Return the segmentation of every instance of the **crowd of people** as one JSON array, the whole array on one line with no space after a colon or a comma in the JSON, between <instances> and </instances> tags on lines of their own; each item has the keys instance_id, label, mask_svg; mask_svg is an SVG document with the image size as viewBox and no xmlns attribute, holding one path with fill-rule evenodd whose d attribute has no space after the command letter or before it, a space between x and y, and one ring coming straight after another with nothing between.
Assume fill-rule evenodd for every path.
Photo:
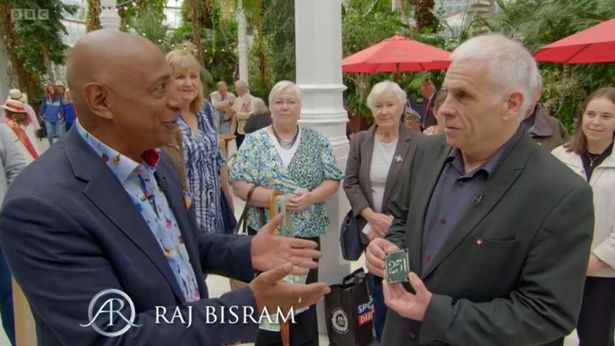
<instances>
[{"instance_id":1,"label":"crowd of people","mask_svg":"<svg viewBox=\"0 0 615 346\"><path fill-rule=\"evenodd\" d=\"M281 329L249 324L205 324L204 307L219 309L231 305L249 306L258 311L296 308L296 319L289 329L290 345L318 345L318 322L314 304L330 291L318 278L321 242L329 224L325 203L342 186L360 230L375 313L374 336L381 345L563 345L563 338L576 328L581 345L613 345L615 314L615 155L612 150L615 131L615 86L592 92L579 115L575 131L570 137L561 122L541 108L542 79L535 60L522 45L497 33L475 37L458 46L440 89L430 80L422 85L423 106L415 106L397 83L388 80L373 85L366 101L374 122L369 129L352 135L345 172L339 168L328 138L301 123L302 90L291 81L279 81L270 91L267 101L252 95L246 81L235 81L233 94L224 80L216 83L216 90L206 97L198 62L189 49L180 48L164 54L144 38L116 32L94 31L77 42L69 58L66 77L70 92L61 80L47 87L38 117L21 92L13 89L4 103L0 137L0 202L0 311L5 330L14 344L11 297L11 272L31 305L40 345L167 345L222 345L248 341L261 345L284 345L286 337ZM101 289L117 288L131 297L139 327L111 339L78 325L87 320L88 303ZM407 248L411 272L406 284L386 282L385 255ZM175 307L183 312L197 308L192 328L179 324L161 326L154 323L156 306ZM211 272L248 283L217 298L209 298L205 278ZM236 220L233 196L245 201L245 220ZM43 155L38 144L43 129L51 147ZM283 201L283 216L274 216L275 201ZM247 224L247 235L237 235L238 221Z\"/></svg>"}]
</instances>

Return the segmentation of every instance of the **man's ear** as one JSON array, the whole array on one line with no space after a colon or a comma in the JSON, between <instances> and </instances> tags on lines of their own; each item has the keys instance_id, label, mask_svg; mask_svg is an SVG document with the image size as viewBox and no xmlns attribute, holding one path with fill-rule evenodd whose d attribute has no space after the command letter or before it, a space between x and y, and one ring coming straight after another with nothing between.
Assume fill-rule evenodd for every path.
<instances>
[{"instance_id":1,"label":"man's ear","mask_svg":"<svg viewBox=\"0 0 615 346\"><path fill-rule=\"evenodd\" d=\"M105 87L98 83L89 83L84 86L84 100L86 104L93 114L106 119L113 119L113 115L108 105L108 98L109 94Z\"/></svg>"},{"instance_id":2,"label":"man's ear","mask_svg":"<svg viewBox=\"0 0 615 346\"><path fill-rule=\"evenodd\" d=\"M508 95L506 102L506 109L505 118L506 120L519 118L518 117L524 102L524 97L523 93L519 90L512 90Z\"/></svg>"}]
</instances>

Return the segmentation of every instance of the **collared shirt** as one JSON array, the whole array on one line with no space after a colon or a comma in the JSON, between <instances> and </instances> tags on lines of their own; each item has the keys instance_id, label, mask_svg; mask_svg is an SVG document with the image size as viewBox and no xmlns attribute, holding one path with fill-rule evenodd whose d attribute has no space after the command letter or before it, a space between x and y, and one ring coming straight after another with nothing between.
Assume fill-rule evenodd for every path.
<instances>
[{"instance_id":1,"label":"collared shirt","mask_svg":"<svg viewBox=\"0 0 615 346\"><path fill-rule=\"evenodd\" d=\"M75 125L80 135L106 163L109 168L120 182L131 199L136 209L141 215L161 248L168 263L187 302L195 301L200 299L200 294L194 271L192 266L178 225L174 215L171 210L165 195L161 191L155 178L156 166L159 159L159 151L152 150L144 152L140 163L136 162L104 144L86 130L76 120Z\"/></svg>"},{"instance_id":2,"label":"collared shirt","mask_svg":"<svg viewBox=\"0 0 615 346\"><path fill-rule=\"evenodd\" d=\"M520 127L517 131L485 164L471 172L465 173L463 160L460 150L456 149L451 150L430 200L426 214L423 232L422 259L422 271L426 272L436 255L450 235L464 217L471 211L471 207L480 203L483 197L483 191L487 181L494 173L502 162L510 153L523 136L526 129Z\"/></svg>"}]
</instances>

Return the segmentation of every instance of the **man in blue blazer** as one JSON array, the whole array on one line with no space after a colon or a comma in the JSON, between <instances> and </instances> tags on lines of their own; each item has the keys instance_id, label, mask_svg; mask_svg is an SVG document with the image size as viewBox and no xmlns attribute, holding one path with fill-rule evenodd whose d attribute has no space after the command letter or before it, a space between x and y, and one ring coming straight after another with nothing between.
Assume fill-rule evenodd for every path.
<instances>
[{"instance_id":1,"label":"man in blue blazer","mask_svg":"<svg viewBox=\"0 0 615 346\"><path fill-rule=\"evenodd\" d=\"M147 40L131 35L101 30L88 34L75 45L69 59L67 77L74 99L78 122L65 139L52 147L14 182L6 197L0 217L0 239L8 263L30 302L36 323L39 345L216 345L253 340L258 324L251 322L263 311L287 310L314 304L328 292L326 284L296 285L284 284L279 280L291 272L315 266L313 259L320 255L313 242L276 236L272 232L281 220L276 218L255 236L197 235L194 217L186 209L179 181L169 158L155 149L171 140L177 109L166 93L171 71L159 49ZM245 288L230 292L217 299L209 299L203 273L213 273L250 281L255 270L264 271ZM121 293L105 300L96 300L106 294L110 297L109 288ZM235 316L228 313L236 305Z\"/></svg>"}]
</instances>

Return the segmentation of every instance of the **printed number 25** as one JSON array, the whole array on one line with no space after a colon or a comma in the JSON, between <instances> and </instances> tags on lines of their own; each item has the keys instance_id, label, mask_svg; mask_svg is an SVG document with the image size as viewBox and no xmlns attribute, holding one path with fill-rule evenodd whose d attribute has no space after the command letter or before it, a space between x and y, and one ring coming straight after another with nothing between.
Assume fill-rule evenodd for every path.
<instances>
[{"instance_id":1,"label":"printed number 25","mask_svg":"<svg viewBox=\"0 0 615 346\"><path fill-rule=\"evenodd\" d=\"M407 259L405 258L401 258L395 260L388 263L389 267L388 270L389 274L397 274L397 273L405 271L405 268L407 268Z\"/></svg>"}]
</instances>

